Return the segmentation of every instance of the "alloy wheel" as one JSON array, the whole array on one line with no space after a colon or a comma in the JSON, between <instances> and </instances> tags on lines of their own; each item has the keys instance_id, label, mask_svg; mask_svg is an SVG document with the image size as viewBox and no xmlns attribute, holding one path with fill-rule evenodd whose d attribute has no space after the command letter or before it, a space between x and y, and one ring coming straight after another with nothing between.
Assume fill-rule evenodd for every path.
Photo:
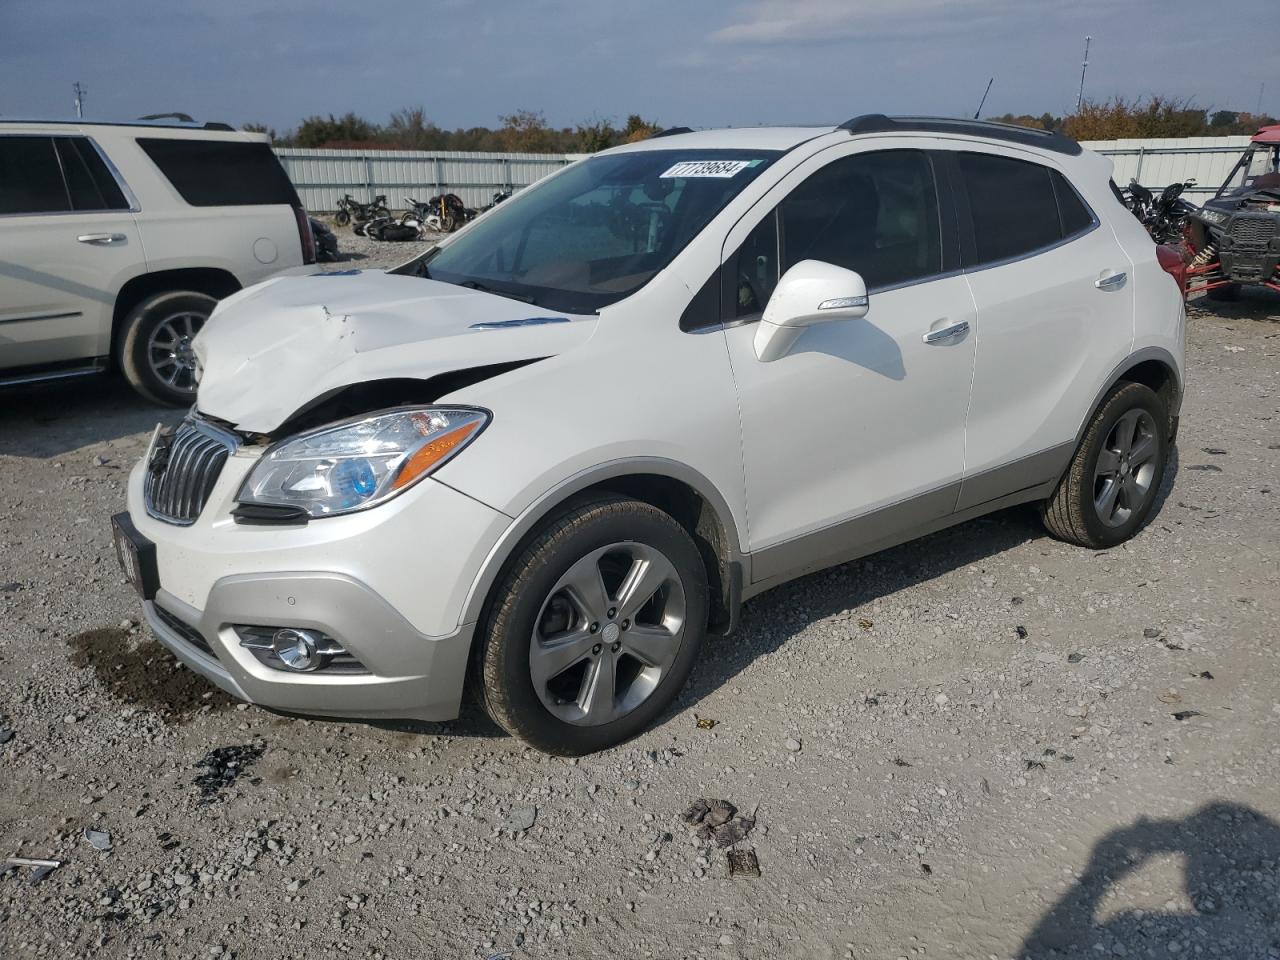
<instances>
[{"instance_id":1,"label":"alloy wheel","mask_svg":"<svg viewBox=\"0 0 1280 960\"><path fill-rule=\"evenodd\" d=\"M1134 408L1123 414L1112 428L1098 456L1094 476L1094 509L1099 520L1108 527L1119 527L1128 522L1154 492L1153 483L1156 478L1156 462L1159 446L1156 423L1146 410Z\"/></svg>"},{"instance_id":2,"label":"alloy wheel","mask_svg":"<svg viewBox=\"0 0 1280 960\"><path fill-rule=\"evenodd\" d=\"M179 392L192 394L196 393L196 357L191 343L206 319L203 314L187 311L170 314L159 322L147 340L147 357L152 373L163 384Z\"/></svg>"},{"instance_id":3,"label":"alloy wheel","mask_svg":"<svg viewBox=\"0 0 1280 960\"><path fill-rule=\"evenodd\" d=\"M541 702L556 717L571 724L595 726L622 718L648 699L672 667L685 634L685 592L674 564L657 549L639 542L620 542L594 550L574 563L558 581L542 604L529 645L530 678Z\"/></svg>"}]
</instances>

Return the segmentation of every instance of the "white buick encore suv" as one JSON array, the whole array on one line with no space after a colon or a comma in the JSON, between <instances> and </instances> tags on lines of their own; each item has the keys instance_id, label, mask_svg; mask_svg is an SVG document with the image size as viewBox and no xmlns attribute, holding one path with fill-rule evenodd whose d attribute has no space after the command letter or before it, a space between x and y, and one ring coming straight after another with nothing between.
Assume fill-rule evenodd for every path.
<instances>
[{"instance_id":1,"label":"white buick encore suv","mask_svg":"<svg viewBox=\"0 0 1280 960\"><path fill-rule=\"evenodd\" d=\"M1057 134L977 122L869 115L832 127L673 131L581 160L504 203L416 260L387 273L358 270L270 280L223 299L194 344L201 372L196 406L175 431L159 431L128 481L128 513L114 517L117 547L155 633L183 662L235 696L281 710L350 717L454 718L468 686L502 727L543 751L576 755L621 742L662 715L687 679L704 634L732 632L742 602L774 585L1012 504L1039 502L1052 535L1097 550L1125 541L1146 521L1161 484L1183 393L1184 314L1179 259L1156 247L1114 194L1108 162Z\"/></svg>"}]
</instances>

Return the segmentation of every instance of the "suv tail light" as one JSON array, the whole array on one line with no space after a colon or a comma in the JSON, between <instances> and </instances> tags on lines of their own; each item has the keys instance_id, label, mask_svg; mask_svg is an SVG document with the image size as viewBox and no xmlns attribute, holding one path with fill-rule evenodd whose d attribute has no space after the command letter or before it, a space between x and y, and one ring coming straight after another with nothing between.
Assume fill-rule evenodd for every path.
<instances>
[{"instance_id":1,"label":"suv tail light","mask_svg":"<svg viewBox=\"0 0 1280 960\"><path fill-rule=\"evenodd\" d=\"M297 205L294 209L300 240L303 264L316 264L316 251L314 237L312 233L308 216L304 208Z\"/></svg>"},{"instance_id":2,"label":"suv tail light","mask_svg":"<svg viewBox=\"0 0 1280 960\"><path fill-rule=\"evenodd\" d=\"M1186 264L1180 247L1168 244L1161 244L1156 247L1157 260L1161 268L1173 278L1185 299L1186 293Z\"/></svg>"}]
</instances>

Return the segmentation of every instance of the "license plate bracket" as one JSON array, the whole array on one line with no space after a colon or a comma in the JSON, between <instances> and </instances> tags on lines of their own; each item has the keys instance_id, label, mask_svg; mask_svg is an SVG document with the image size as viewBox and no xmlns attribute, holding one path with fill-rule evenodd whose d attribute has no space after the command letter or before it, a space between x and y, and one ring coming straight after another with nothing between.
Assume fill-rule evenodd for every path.
<instances>
[{"instance_id":1,"label":"license plate bracket","mask_svg":"<svg viewBox=\"0 0 1280 960\"><path fill-rule=\"evenodd\" d=\"M143 600L154 600L159 587L159 578L155 544L139 533L127 512L111 516L112 535L118 561L127 578Z\"/></svg>"}]
</instances>

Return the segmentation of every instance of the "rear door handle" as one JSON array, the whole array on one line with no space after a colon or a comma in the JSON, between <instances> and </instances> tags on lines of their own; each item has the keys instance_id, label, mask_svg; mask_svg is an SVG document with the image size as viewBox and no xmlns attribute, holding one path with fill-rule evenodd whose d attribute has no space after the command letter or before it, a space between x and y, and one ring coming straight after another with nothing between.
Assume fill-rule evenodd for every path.
<instances>
[{"instance_id":1,"label":"rear door handle","mask_svg":"<svg viewBox=\"0 0 1280 960\"><path fill-rule=\"evenodd\" d=\"M81 235L77 237L78 242L89 244L104 246L122 244L126 242L126 235L119 233L98 233Z\"/></svg>"},{"instance_id":2,"label":"rear door handle","mask_svg":"<svg viewBox=\"0 0 1280 960\"><path fill-rule=\"evenodd\" d=\"M968 321L963 320L925 333L922 338L925 344L936 344L960 337L968 333L970 326Z\"/></svg>"},{"instance_id":3,"label":"rear door handle","mask_svg":"<svg viewBox=\"0 0 1280 960\"><path fill-rule=\"evenodd\" d=\"M1105 271L1095 282L1095 287L1101 290L1107 291L1120 289L1124 286L1127 280L1127 273L1123 272Z\"/></svg>"}]
</instances>

